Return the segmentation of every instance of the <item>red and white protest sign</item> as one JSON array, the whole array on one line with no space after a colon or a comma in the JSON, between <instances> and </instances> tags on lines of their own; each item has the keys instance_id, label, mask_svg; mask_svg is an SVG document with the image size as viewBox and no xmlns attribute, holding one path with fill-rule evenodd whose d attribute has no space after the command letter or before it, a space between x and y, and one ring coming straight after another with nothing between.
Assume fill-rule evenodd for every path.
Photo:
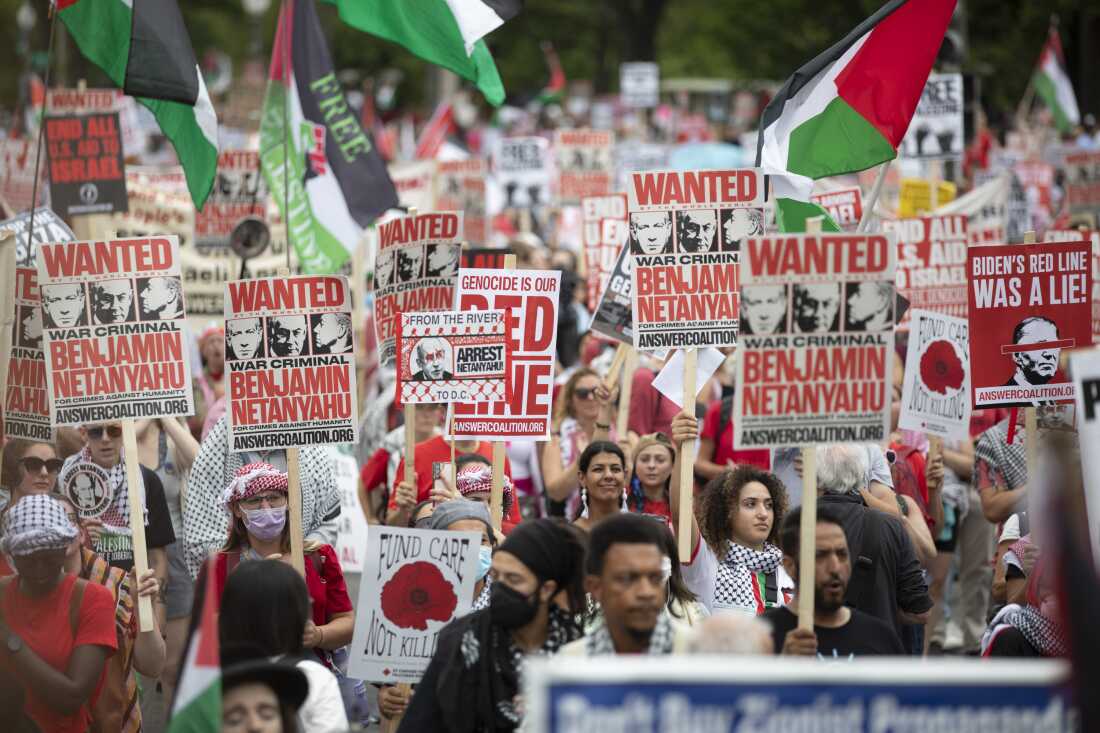
<instances>
[{"instance_id":1,"label":"red and white protest sign","mask_svg":"<svg viewBox=\"0 0 1100 733\"><path fill-rule=\"evenodd\" d=\"M504 312L471 310L400 314L400 327L397 340L396 388L397 402L404 404L432 404L458 402L498 401L504 399L509 362L507 356Z\"/></svg>"},{"instance_id":2,"label":"red and white protest sign","mask_svg":"<svg viewBox=\"0 0 1100 733\"><path fill-rule=\"evenodd\" d=\"M1067 404L1074 401L1074 385L1058 367L1062 349L1082 348L1091 344L1091 269L1092 245L1085 241L1072 242L1011 245L973 246L968 250L969 308L973 404L974 409L1002 406L1035 406L1052 403Z\"/></svg>"},{"instance_id":3,"label":"red and white protest sign","mask_svg":"<svg viewBox=\"0 0 1100 733\"><path fill-rule=\"evenodd\" d=\"M85 114L118 112L123 151L128 155L142 156L145 151L147 136L138 117L137 105L132 97L128 97L121 88L51 88L46 91L46 109L48 115L81 115Z\"/></svg>"},{"instance_id":4,"label":"red and white protest sign","mask_svg":"<svg viewBox=\"0 0 1100 733\"><path fill-rule=\"evenodd\" d=\"M763 207L765 191L762 173L756 169L732 170L643 172L632 174L629 189L629 242L631 258L634 348L645 351L710 346L733 346L737 343L738 315L738 266L740 249L744 238L763 234Z\"/></svg>"},{"instance_id":5,"label":"red and white protest sign","mask_svg":"<svg viewBox=\"0 0 1100 733\"><path fill-rule=\"evenodd\" d=\"M37 137L28 137L16 138L0 137L0 195L12 211L21 212L31 208L31 198L35 193L34 188L35 142ZM38 206L43 203L48 187L40 181L37 191Z\"/></svg>"},{"instance_id":6,"label":"red and white protest sign","mask_svg":"<svg viewBox=\"0 0 1100 733\"><path fill-rule=\"evenodd\" d=\"M15 281L14 320L3 413L5 437L30 439L36 441L49 442L52 438L44 356L42 318L36 269L18 266L13 273Z\"/></svg>"},{"instance_id":7,"label":"red and white protest sign","mask_svg":"<svg viewBox=\"0 0 1100 733\"><path fill-rule=\"evenodd\" d=\"M817 235L780 235L750 238L743 248L741 331L735 400L735 447L740 448L810 446L818 444L883 442L889 434L890 412L889 376L892 372L894 312L895 243L889 234L825 234Z\"/></svg>"},{"instance_id":8,"label":"red and white protest sign","mask_svg":"<svg viewBox=\"0 0 1100 733\"><path fill-rule=\"evenodd\" d=\"M488 230L486 214L486 186L485 181L487 170L486 162L478 157L466 160L456 161L439 161L436 176L436 209L442 211L460 211L464 213L464 241L475 245L487 242Z\"/></svg>"},{"instance_id":9,"label":"red and white protest sign","mask_svg":"<svg viewBox=\"0 0 1100 733\"><path fill-rule=\"evenodd\" d=\"M961 214L938 216L927 216L883 222L884 231L894 233L898 241L896 284L900 293L910 301L912 307L929 310L965 319L967 310L966 265L968 240L967 217ZM907 314L898 323L908 324Z\"/></svg>"},{"instance_id":10,"label":"red and white protest sign","mask_svg":"<svg viewBox=\"0 0 1100 733\"><path fill-rule=\"evenodd\" d=\"M823 207L836 224L844 231L854 231L862 217L862 193L859 186L855 186L811 195L811 202Z\"/></svg>"},{"instance_id":11,"label":"red and white protest sign","mask_svg":"<svg viewBox=\"0 0 1100 733\"><path fill-rule=\"evenodd\" d=\"M429 212L395 218L378 225L379 249L375 263L375 323L381 364L387 365L395 358L397 314L451 309L460 260L463 225L463 212Z\"/></svg>"},{"instance_id":12,"label":"red and white protest sign","mask_svg":"<svg viewBox=\"0 0 1100 733\"><path fill-rule=\"evenodd\" d=\"M582 223L582 239L587 268L588 306L590 311L595 311L601 295L606 289L618 255L626 241L627 201L625 194L612 194L604 196L584 197L581 201Z\"/></svg>"},{"instance_id":13,"label":"red and white protest sign","mask_svg":"<svg viewBox=\"0 0 1100 733\"><path fill-rule=\"evenodd\" d=\"M477 532L437 531L374 525L367 534L366 557L358 601L348 671L351 676L368 682L417 683L433 658L439 631L454 619L468 613L472 605L482 536Z\"/></svg>"},{"instance_id":14,"label":"red and white protest sign","mask_svg":"<svg viewBox=\"0 0 1100 733\"><path fill-rule=\"evenodd\" d=\"M431 211L438 208L435 204L435 179L437 162L433 160L416 160L411 161L391 163L388 167L388 171L398 193L400 204L405 207L411 207L421 211Z\"/></svg>"},{"instance_id":15,"label":"red and white protest sign","mask_svg":"<svg viewBox=\"0 0 1100 733\"><path fill-rule=\"evenodd\" d=\"M911 324L905 363L905 372L898 424L901 429L918 431L950 440L966 440L969 436L970 414L970 379L969 326L967 320L927 310L915 309L911 313Z\"/></svg>"},{"instance_id":16,"label":"red and white protest sign","mask_svg":"<svg viewBox=\"0 0 1100 733\"><path fill-rule=\"evenodd\" d=\"M1083 239L1091 243L1092 281L1092 296L1091 327L1094 343L1100 342L1100 230L1083 230L1047 230L1044 234L1044 239L1051 242L1081 241Z\"/></svg>"},{"instance_id":17,"label":"red and white protest sign","mask_svg":"<svg viewBox=\"0 0 1100 733\"><path fill-rule=\"evenodd\" d=\"M556 271L463 269L458 282L457 310L503 310L505 314L506 349L510 356L511 364L505 401L472 404L456 403L452 406L452 437L463 440L518 441L545 440L549 436L552 411L552 397L561 273Z\"/></svg>"},{"instance_id":18,"label":"red and white protest sign","mask_svg":"<svg viewBox=\"0 0 1100 733\"><path fill-rule=\"evenodd\" d=\"M1070 215L1083 215L1092 219L1091 226L1098 226L1097 216L1100 211L1100 151L1084 150L1074 150L1065 154L1064 169L1067 177L1064 183L1066 203Z\"/></svg>"},{"instance_id":19,"label":"red and white protest sign","mask_svg":"<svg viewBox=\"0 0 1100 733\"><path fill-rule=\"evenodd\" d=\"M37 256L38 276L46 349L47 378L52 425L59 426L151 417L188 416L194 412L189 353L190 334L186 319L180 275L178 239L172 235L148 238L39 244Z\"/></svg>"},{"instance_id":20,"label":"red and white protest sign","mask_svg":"<svg viewBox=\"0 0 1100 733\"><path fill-rule=\"evenodd\" d=\"M576 129L556 131L554 141L559 179L559 198L562 204L579 204L584 197L606 195L611 191L613 171L612 151L614 144L614 133L607 130Z\"/></svg>"},{"instance_id":21,"label":"red and white protest sign","mask_svg":"<svg viewBox=\"0 0 1100 733\"><path fill-rule=\"evenodd\" d=\"M231 232L243 218L250 216L265 219L268 200L267 185L260 171L259 152L249 150L226 150L219 154L215 184L202 209L195 214L194 231L196 247L200 250L228 248Z\"/></svg>"},{"instance_id":22,"label":"red and white protest sign","mask_svg":"<svg viewBox=\"0 0 1100 733\"><path fill-rule=\"evenodd\" d=\"M344 444L357 442L357 415L354 334L350 289L343 276L295 276L226 282L225 300L225 348L227 407L230 451L249 451L324 444Z\"/></svg>"}]
</instances>

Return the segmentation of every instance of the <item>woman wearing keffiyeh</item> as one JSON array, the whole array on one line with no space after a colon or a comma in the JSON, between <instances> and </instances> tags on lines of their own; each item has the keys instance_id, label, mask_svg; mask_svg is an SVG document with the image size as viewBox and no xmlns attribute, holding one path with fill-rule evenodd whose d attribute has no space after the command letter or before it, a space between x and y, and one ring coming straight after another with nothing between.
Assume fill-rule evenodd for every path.
<instances>
[{"instance_id":1,"label":"woman wearing keffiyeh","mask_svg":"<svg viewBox=\"0 0 1100 733\"><path fill-rule=\"evenodd\" d=\"M709 612L736 611L758 615L769 608L785 605L795 585L781 566L782 553L775 543L787 506L787 497L783 485L775 475L748 465L720 474L708 483L701 495L700 520L692 519L691 557L682 563L683 576L688 587ZM676 446L698 436L698 423L694 416L682 413L672 420L673 442ZM678 516L679 504L678 469L673 468L673 485L670 492L672 516Z\"/></svg>"},{"instance_id":2,"label":"woman wearing keffiyeh","mask_svg":"<svg viewBox=\"0 0 1100 733\"><path fill-rule=\"evenodd\" d=\"M990 623L981 641L981 656L986 657L1063 657L1067 655L1067 640L1058 609L1055 574L1051 572L1050 562L1040 557L1027 581L1026 601L1021 604L1010 603L1001 609Z\"/></svg>"}]
</instances>

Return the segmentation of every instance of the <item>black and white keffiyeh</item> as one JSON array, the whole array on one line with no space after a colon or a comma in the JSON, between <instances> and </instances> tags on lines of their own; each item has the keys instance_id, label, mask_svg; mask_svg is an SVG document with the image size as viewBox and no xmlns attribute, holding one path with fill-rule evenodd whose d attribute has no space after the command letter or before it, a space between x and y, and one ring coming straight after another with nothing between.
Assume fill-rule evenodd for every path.
<instances>
[{"instance_id":1,"label":"black and white keffiyeh","mask_svg":"<svg viewBox=\"0 0 1100 733\"><path fill-rule=\"evenodd\" d=\"M6 512L3 521L3 538L0 542L0 548L4 553L14 556L24 556L45 550L61 550L67 548L78 535L78 530L68 517L62 503L48 494L35 494L23 497Z\"/></svg>"},{"instance_id":2,"label":"black and white keffiyeh","mask_svg":"<svg viewBox=\"0 0 1100 733\"><path fill-rule=\"evenodd\" d=\"M782 559L782 553L778 547L766 543L762 551L757 551L729 541L725 555L719 560L715 588L715 605L751 609L757 607L757 598L753 588L753 574L758 573L775 573Z\"/></svg>"},{"instance_id":3,"label":"black and white keffiyeh","mask_svg":"<svg viewBox=\"0 0 1100 733\"><path fill-rule=\"evenodd\" d=\"M667 611L660 613L649 644L647 655L667 655L672 653L674 638L673 627ZM597 627L588 634L585 640L586 652L588 656L599 656L616 654L612 637L605 622L601 620Z\"/></svg>"},{"instance_id":4,"label":"black and white keffiyeh","mask_svg":"<svg viewBox=\"0 0 1100 733\"><path fill-rule=\"evenodd\" d=\"M490 577L486 577L482 590L474 600L472 606L471 611L477 611L488 608L490 602L492 581Z\"/></svg>"},{"instance_id":5,"label":"black and white keffiyeh","mask_svg":"<svg viewBox=\"0 0 1100 733\"><path fill-rule=\"evenodd\" d=\"M1060 625L1049 619L1033 606L1027 605L1009 604L1000 610L989 624L981 642L981 652L984 657L998 633L1008 627L1015 627L1033 647L1044 657L1064 657L1068 655L1068 648L1063 630Z\"/></svg>"}]
</instances>

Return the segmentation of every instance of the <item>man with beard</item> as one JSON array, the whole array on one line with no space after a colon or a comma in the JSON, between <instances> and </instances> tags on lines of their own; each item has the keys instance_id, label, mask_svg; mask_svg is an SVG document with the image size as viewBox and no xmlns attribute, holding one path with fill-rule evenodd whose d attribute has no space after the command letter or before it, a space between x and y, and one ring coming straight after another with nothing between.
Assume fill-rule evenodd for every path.
<instances>
[{"instance_id":1,"label":"man with beard","mask_svg":"<svg viewBox=\"0 0 1100 733\"><path fill-rule=\"evenodd\" d=\"M651 654L662 655L685 652L690 637L672 624L667 609L672 562L667 553L664 533L668 532L664 524L641 514L623 512L601 521L592 528L586 561L585 589L602 611L602 622L585 637L565 646L561 653L566 656L591 656L615 654Z\"/></svg>"},{"instance_id":2,"label":"man with beard","mask_svg":"<svg viewBox=\"0 0 1100 733\"><path fill-rule=\"evenodd\" d=\"M845 531L838 517L825 506L819 506L815 531L814 615L812 631L798 628L797 607L797 594L805 591L797 586L796 595L788 606L773 608L762 616L772 624L776 652L785 655L816 656L823 661L848 660L858 656L881 655L903 655L903 649L899 639L892 628L877 618L845 605L845 597L852 572L851 560ZM783 566L792 578L799 579L799 554L801 510L798 506L785 520L780 537L783 553Z\"/></svg>"},{"instance_id":3,"label":"man with beard","mask_svg":"<svg viewBox=\"0 0 1100 733\"><path fill-rule=\"evenodd\" d=\"M120 279L97 282L92 284L92 303L93 319L95 324L108 324L121 323L133 320L132 308L133 304L133 291L129 281Z\"/></svg>"},{"instance_id":4,"label":"man with beard","mask_svg":"<svg viewBox=\"0 0 1100 733\"><path fill-rule=\"evenodd\" d=\"M268 318L268 337L269 347L273 356L287 357L292 356L300 356L308 354L307 336L308 332L306 316L302 315L284 316Z\"/></svg>"}]
</instances>

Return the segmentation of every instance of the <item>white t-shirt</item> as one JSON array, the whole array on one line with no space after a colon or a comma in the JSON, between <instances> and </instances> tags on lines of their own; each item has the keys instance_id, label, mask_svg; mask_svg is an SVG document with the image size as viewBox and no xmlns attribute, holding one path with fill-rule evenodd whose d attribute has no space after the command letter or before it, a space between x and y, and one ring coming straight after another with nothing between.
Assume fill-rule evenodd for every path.
<instances>
[{"instance_id":1,"label":"white t-shirt","mask_svg":"<svg viewBox=\"0 0 1100 733\"><path fill-rule=\"evenodd\" d=\"M308 696L298 713L299 725L302 733L344 733L349 729L349 725L337 679L331 671L317 661L303 660L296 665L307 677L309 688Z\"/></svg>"},{"instance_id":2,"label":"white t-shirt","mask_svg":"<svg viewBox=\"0 0 1100 733\"><path fill-rule=\"evenodd\" d=\"M681 572L686 585L697 597L699 603L711 614L726 612L739 612L756 615L758 610L755 606L747 607L728 605L716 600L716 590L719 565L719 559L707 543L701 537L690 563L681 563ZM780 564L776 569L777 590L775 607L786 606L786 595L793 594L795 584Z\"/></svg>"}]
</instances>

